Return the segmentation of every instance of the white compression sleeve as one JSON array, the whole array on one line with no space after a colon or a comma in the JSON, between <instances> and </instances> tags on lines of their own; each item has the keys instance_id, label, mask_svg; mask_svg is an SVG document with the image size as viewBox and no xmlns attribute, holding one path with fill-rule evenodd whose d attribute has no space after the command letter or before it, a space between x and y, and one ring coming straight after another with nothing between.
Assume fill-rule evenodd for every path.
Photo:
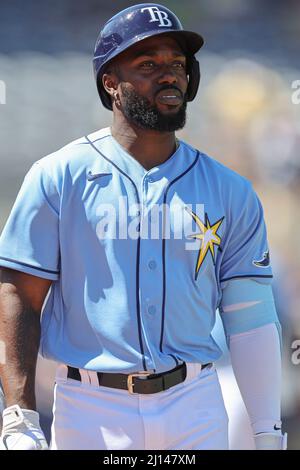
<instances>
[{"instance_id":1,"label":"white compression sleeve","mask_svg":"<svg viewBox=\"0 0 300 470\"><path fill-rule=\"evenodd\" d=\"M249 415L254 434L266 432L281 433L280 405L281 385L281 362L280 339L277 327L275 323L271 323L261 327L253 329L243 333L235 334L230 336L229 344L231 356L232 367L242 396Z\"/></svg>"}]
</instances>

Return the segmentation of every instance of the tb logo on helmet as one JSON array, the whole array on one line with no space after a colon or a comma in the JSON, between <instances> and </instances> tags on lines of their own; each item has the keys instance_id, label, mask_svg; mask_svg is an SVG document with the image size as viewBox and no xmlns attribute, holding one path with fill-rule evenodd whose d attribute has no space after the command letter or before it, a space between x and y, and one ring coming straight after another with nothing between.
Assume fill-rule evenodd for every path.
<instances>
[{"instance_id":1,"label":"tb logo on helmet","mask_svg":"<svg viewBox=\"0 0 300 470\"><path fill-rule=\"evenodd\" d=\"M148 10L151 16L151 20L148 22L159 22L159 27L168 27L172 26L172 23L168 16L167 12L160 10L158 9L160 8L153 6L155 7L148 7L141 9L141 13L142 13L146 10Z\"/></svg>"}]
</instances>

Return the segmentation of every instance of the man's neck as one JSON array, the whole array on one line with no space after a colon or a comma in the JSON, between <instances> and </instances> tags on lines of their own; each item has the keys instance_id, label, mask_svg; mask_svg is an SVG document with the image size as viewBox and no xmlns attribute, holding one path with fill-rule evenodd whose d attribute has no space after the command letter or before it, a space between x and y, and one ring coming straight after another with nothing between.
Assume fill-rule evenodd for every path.
<instances>
[{"instance_id":1,"label":"man's neck","mask_svg":"<svg viewBox=\"0 0 300 470\"><path fill-rule=\"evenodd\" d=\"M131 125L126 122L121 124L121 125L114 122L111 129L112 131L112 135L123 148L131 155L147 170L163 163L176 151L176 138L174 132L161 132L141 129Z\"/></svg>"}]
</instances>

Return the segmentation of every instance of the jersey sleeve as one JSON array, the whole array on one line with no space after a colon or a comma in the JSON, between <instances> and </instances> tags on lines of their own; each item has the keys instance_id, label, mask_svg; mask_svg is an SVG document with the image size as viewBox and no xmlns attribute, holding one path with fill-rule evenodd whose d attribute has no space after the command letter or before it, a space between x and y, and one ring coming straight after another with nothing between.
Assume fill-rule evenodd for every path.
<instances>
[{"instance_id":1,"label":"jersey sleeve","mask_svg":"<svg viewBox=\"0 0 300 470\"><path fill-rule=\"evenodd\" d=\"M266 229L264 219L262 206L258 198L249 182L239 197L234 200L230 209L229 224L228 232L223 250L222 260L220 268L220 281L221 287L229 280L241 278L253 278L267 284L271 283L272 273Z\"/></svg>"},{"instance_id":2,"label":"jersey sleeve","mask_svg":"<svg viewBox=\"0 0 300 470\"><path fill-rule=\"evenodd\" d=\"M59 263L60 258L59 251L59 196L55 186L39 162L36 162L27 174L25 178L0 238L0 266L10 268L50 280L57 280L59 276Z\"/></svg>"}]
</instances>

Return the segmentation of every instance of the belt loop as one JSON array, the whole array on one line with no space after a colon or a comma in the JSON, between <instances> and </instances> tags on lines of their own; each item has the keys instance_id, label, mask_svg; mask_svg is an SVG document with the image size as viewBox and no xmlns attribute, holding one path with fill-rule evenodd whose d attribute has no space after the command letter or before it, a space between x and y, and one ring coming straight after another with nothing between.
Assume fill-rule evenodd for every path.
<instances>
[{"instance_id":1,"label":"belt loop","mask_svg":"<svg viewBox=\"0 0 300 470\"><path fill-rule=\"evenodd\" d=\"M99 387L99 383L98 376L97 372L93 371L88 371L88 375L90 380L90 384L95 387Z\"/></svg>"},{"instance_id":2,"label":"belt loop","mask_svg":"<svg viewBox=\"0 0 300 470\"><path fill-rule=\"evenodd\" d=\"M68 366L64 364L59 364L56 370L56 375L55 373L56 380L61 380L65 381L67 380L68 372Z\"/></svg>"},{"instance_id":3,"label":"belt loop","mask_svg":"<svg viewBox=\"0 0 300 470\"><path fill-rule=\"evenodd\" d=\"M90 379L88 371L84 369L79 369L80 374L81 378L81 382L87 384L91 385L91 379Z\"/></svg>"},{"instance_id":4,"label":"belt loop","mask_svg":"<svg viewBox=\"0 0 300 470\"><path fill-rule=\"evenodd\" d=\"M186 363L187 367L187 375L186 380L191 380L193 379L201 373L203 367L202 366L200 363Z\"/></svg>"}]
</instances>

